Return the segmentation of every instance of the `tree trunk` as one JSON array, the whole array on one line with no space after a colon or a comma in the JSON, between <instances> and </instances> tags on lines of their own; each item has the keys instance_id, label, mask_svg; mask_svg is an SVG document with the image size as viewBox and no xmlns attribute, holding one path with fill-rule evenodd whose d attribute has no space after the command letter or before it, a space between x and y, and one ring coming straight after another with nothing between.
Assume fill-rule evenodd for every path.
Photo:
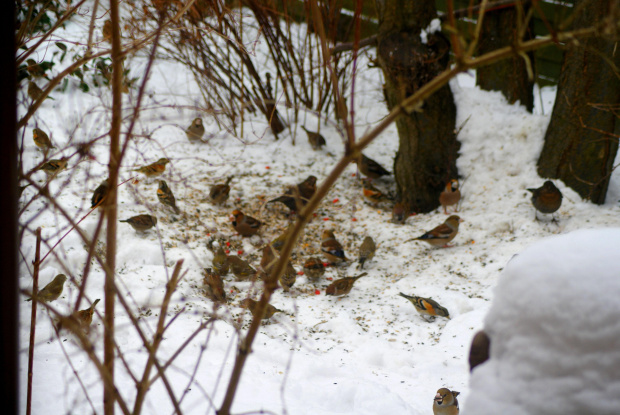
<instances>
[{"instance_id":1,"label":"tree trunk","mask_svg":"<svg viewBox=\"0 0 620 415\"><path fill-rule=\"evenodd\" d=\"M477 75L476 84L485 90L501 91L508 101L512 104L518 101L531 112L533 108L533 89L534 81L528 77L526 62L521 55L503 60L494 64L482 67L477 69ZM477 54L481 55L515 43L518 39L521 28L518 21L522 19L515 6L495 10L488 10L484 16ZM533 38L532 22L530 19L530 24L521 40L529 40ZM530 52L527 56L531 65L532 75L534 72L534 55ZM530 7L528 2L522 6L526 15Z\"/></svg>"},{"instance_id":2,"label":"tree trunk","mask_svg":"<svg viewBox=\"0 0 620 415\"><path fill-rule=\"evenodd\" d=\"M591 38L569 46L565 53L556 100L549 126L546 133L544 146L538 161L538 172L542 177L559 178L583 197L599 204L604 203L611 173L618 148L618 139L620 135L620 121L618 117L618 104L620 104L620 54L617 49L618 43L602 38ZM615 7L619 7L620 1L596 0L582 0L575 5L581 11L575 22L575 28L592 26L610 15L610 4L615 3Z\"/></svg>"},{"instance_id":3,"label":"tree trunk","mask_svg":"<svg viewBox=\"0 0 620 415\"><path fill-rule=\"evenodd\" d=\"M399 135L399 149L393 166L400 200L416 212L429 212L439 206L439 195L449 180L457 177L456 159L460 145L457 141L455 135L456 109L450 87L446 85L425 101L420 112L400 116L396 122ZM420 33L436 16L435 2L402 0L376 0L380 24L378 38L377 56L385 78L385 95L390 110L446 68L448 63L449 43L439 32L428 34L426 43L421 42Z\"/></svg>"}]
</instances>

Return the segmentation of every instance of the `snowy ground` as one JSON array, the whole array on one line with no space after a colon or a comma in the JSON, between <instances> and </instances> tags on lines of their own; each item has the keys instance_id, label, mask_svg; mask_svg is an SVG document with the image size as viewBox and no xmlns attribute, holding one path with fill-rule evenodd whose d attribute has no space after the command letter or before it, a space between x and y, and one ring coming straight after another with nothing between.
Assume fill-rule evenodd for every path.
<instances>
[{"instance_id":1,"label":"snowy ground","mask_svg":"<svg viewBox=\"0 0 620 415\"><path fill-rule=\"evenodd\" d=\"M404 242L445 221L442 211L410 217L404 226L390 223L390 206L371 207L363 201L355 167L351 165L326 197L295 251L293 263L298 272L307 256L319 255L319 235L324 228L332 228L353 259L364 236L371 235L378 244L377 256L367 264L368 275L358 281L349 295L340 298L326 297L323 291L333 278L357 275L355 264L329 269L324 280L314 286L301 275L289 294L278 289L271 302L283 311L262 326L254 344L232 409L236 413L261 410L295 414L429 414L438 387L459 390L461 406L466 408L469 389L467 358L471 336L482 326L499 274L512 256L542 238L583 228L620 227L620 177L614 175L605 206L596 206L579 198L576 193L555 180L565 197L556 222L536 221L526 188L541 186L544 180L536 175L536 163L553 104L554 90L542 90L533 115L516 105L508 105L500 94L476 89L473 74L463 74L451 83L458 109L457 126L467 121L458 138L462 145L458 162L463 196L458 215L465 219L451 249L432 249L420 242ZM118 224L117 279L123 293L149 333L154 330L165 286L176 260L185 259L186 274L173 298L170 316L185 310L168 329L159 356L164 362L212 312L212 303L202 295L202 269L211 265L212 254L206 246L212 236L230 243L229 251L239 251L257 267L262 244L280 233L289 223L282 206L263 203L313 173L322 182L343 152L341 136L331 124L320 127L328 146L314 153L303 131L294 125L276 142L261 119L247 122L242 140L219 131L207 114L182 108L201 101L190 72L170 62L157 62L148 87L148 99L139 122L138 134L124 160L121 181L135 177L131 169L165 156L172 160L163 176L175 194L182 213L176 216L157 202L155 181L129 181L119 189L119 219L150 211L159 218L157 229L140 236L127 224ZM249 314L237 305L249 294L256 298L259 287L228 277L225 281L229 304L216 312L222 318L196 338L166 371L185 414L211 413L221 404L234 358L236 344L250 322ZM58 341L46 313L39 308L34 381L34 413L89 413L93 411L65 357L66 352L80 376L97 412L101 412L102 390L95 368L65 332ZM24 164L26 172L44 159L31 140L31 130L37 125L51 133L52 140L61 149L106 133L109 126L110 91L55 93L43 105L24 132ZM78 163L76 156L49 187L60 205L79 219L87 212L92 192L107 175L107 137L93 149L95 160ZM41 267L41 287L61 272L75 276L54 305L66 313L74 304L87 253L76 232L72 232ZM386 114L379 71L360 64L356 132L360 136ZM34 230L39 225L51 246L69 229L63 217L39 199L27 208L20 220ZM123 309L118 303L116 340L135 376L140 377L146 354ZM449 310L452 318L426 322L398 292L433 298ZM364 152L391 170L399 140L393 125ZM239 238L229 224L229 215L235 207L266 222L260 237ZM25 399L30 303L23 302L20 311L20 378L22 404ZM35 238L28 231L22 243L20 286L30 290ZM167 414L173 410L161 381L151 386L144 413ZM233 174L231 198L224 207L213 207L205 200L210 186ZM183 131L196 116L202 116L213 135L206 144L189 144ZM85 292L89 301L102 297L104 272L93 262ZM117 385L126 401L133 402L135 384L119 360L116 372ZM91 334L98 355L102 357L102 324L96 315ZM98 219L97 211L80 223L83 231L92 236ZM145 61L137 58L131 62L133 75L142 73ZM395 191L392 177L377 182L381 189ZM308 113L304 125L316 131L317 119ZM28 187L20 200L20 208L35 195ZM41 171L34 176L43 184L45 176ZM75 148L59 151L68 156ZM134 90L126 98L136 99Z\"/></svg>"}]
</instances>

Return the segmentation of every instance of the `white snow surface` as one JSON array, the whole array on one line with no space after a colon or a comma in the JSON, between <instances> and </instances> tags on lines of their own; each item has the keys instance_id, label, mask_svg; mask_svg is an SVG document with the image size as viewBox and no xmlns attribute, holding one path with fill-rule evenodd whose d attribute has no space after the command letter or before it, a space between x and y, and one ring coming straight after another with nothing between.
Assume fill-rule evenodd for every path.
<instances>
[{"instance_id":1,"label":"white snow surface","mask_svg":"<svg viewBox=\"0 0 620 415\"><path fill-rule=\"evenodd\" d=\"M403 226L390 223L390 205L370 206L363 201L355 165L351 165L328 193L295 250L292 263L299 272L308 256L319 256L319 235L324 228L333 228L349 257L355 259L362 239L370 234L378 245L376 257L366 264L368 275L357 282L350 294L337 299L323 295L330 280L358 274L355 263L328 269L324 280L314 285L301 275L290 292L276 291L271 302L282 311L261 326L242 376L232 410L236 413L262 410L285 414L429 414L437 388L459 390L462 409L467 410L470 395L467 356L472 335L485 325L500 335L504 317L520 327L534 317L516 306L546 300L532 308L538 313L547 308L560 326L543 328L576 341L576 346L564 345L557 339L538 340L545 349L528 360L563 374L565 359L558 357L557 367L538 362L553 346L574 354L580 344L609 344L609 355L589 354L566 364L584 369L579 380L567 375L565 387L575 395L570 402L599 400L591 405L604 405L602 392L575 389L583 378L599 382L596 373L618 359L613 349L611 315L618 316L618 295L584 280L598 281L618 269L616 262L599 262L600 273L573 281L565 274L559 287L544 279L543 270L523 277L527 286L506 280L545 257L522 253L513 260L502 280L509 286L494 292L500 273L513 256L543 238L586 228L620 228L620 179L615 172L605 205L595 206L555 179L565 198L554 223L547 218L537 222L527 189L544 183L535 170L556 92L552 89L537 90L537 105L532 115L519 105L508 105L500 93L482 91L474 86L475 74L466 72L449 83L457 105L460 148L458 164L463 196L458 213L464 220L451 248L437 249L409 240L442 223L447 217L440 211L411 216ZM289 127L276 142L262 117L247 118L241 138L222 131L209 113L200 109L202 97L191 74L182 65L158 59L151 74L137 128L122 164L119 193L119 219L149 212L160 219L156 228L141 236L125 223L118 223L116 279L121 293L148 337L154 333L167 282L177 260L184 259L184 275L172 300L166 323L176 317L165 333L158 357L164 363L210 316L218 319L194 337L165 373L184 414L214 414L224 396L239 339L244 336L251 318L238 304L249 295L256 299L261 286L225 277L228 304L216 310L202 292L202 270L211 266L212 254L206 243L215 236L231 244L229 248L258 267L261 246L281 233L289 223L283 206L263 203L313 173L321 184L343 153L342 135L332 114L320 130L328 142L324 149L313 152L291 109L279 107ZM24 145L23 164L26 172L44 159L30 138L35 125L46 130L58 148L50 157L75 154L75 144L104 135L93 149L94 160L69 159L69 167L50 183L49 189L59 206L77 220L87 214L92 192L107 175L111 93L106 87L82 94L71 80L68 92L53 92L19 136ZM33 382L33 413L101 414L103 388L96 369L70 333L55 334L47 312L39 306ZM39 198L28 204L36 193L30 186L20 198L21 224L28 224L21 246L20 287L31 290L35 245L34 228L42 227L44 256L71 227L60 211ZM40 267L40 288L61 272L71 276L61 297L51 305L66 315L74 308L88 253L78 233L72 230ZM134 378L141 379L147 353L125 310L117 300L115 338L124 360L117 359L115 377L118 390L131 408L135 398ZM367 66L368 55L360 56L355 98L355 130L358 138L386 116L380 71ZM509 353L493 348L493 360L475 372L470 414L495 407L500 383L481 379L484 373L506 381L492 371L510 364ZM163 176L175 194L181 215L175 215L156 200L156 182L137 176L133 169L164 156L172 160ZM396 129L393 124L363 152L390 170L399 144ZM20 398L25 407L31 303L20 302ZM433 298L450 311L451 319L424 320L398 292ZM259 236L240 238L230 225L230 214L235 207L266 222ZM155 380L147 396L143 414L170 414L174 409L161 379ZM103 295L104 272L93 260L80 310ZM223 181L234 174L230 199L224 207L211 206L206 199L210 186ZM202 117L208 130L205 144L189 144L183 131L195 117ZM103 301L98 305L90 334L97 356L103 360ZM83 40L88 20L76 16L61 35ZM126 60L131 76L141 76L146 68L145 51ZM95 211L78 225L87 237L93 237L100 213ZM125 131L138 93L134 88L124 97ZM320 122L312 111L300 111L300 124L316 131ZM533 339L523 328L523 336L506 337L505 349ZM523 399L549 399L550 390L537 382L538 390ZM381 190L395 192L395 180L391 177L375 182ZM494 297L508 297L506 309L496 302L488 320L484 320ZM578 246L565 249L582 257L597 250ZM258 41L255 55L258 62L265 60L265 44ZM97 243L97 252L105 252L105 225ZM480 397L478 386L490 386L493 397ZM35 59L48 59L53 47L41 49ZM604 389L619 397L617 383L609 383ZM100 41L104 10L94 37ZM581 234L575 233L562 242L566 247ZM33 176L43 185L46 176L40 171ZM528 376L510 366L505 372ZM512 386L529 390L535 383ZM20 115L25 113L24 99L20 99ZM564 292L573 287L585 295ZM261 76L271 68L262 64ZM582 330L598 338L585 338Z\"/></svg>"},{"instance_id":2,"label":"white snow surface","mask_svg":"<svg viewBox=\"0 0 620 415\"><path fill-rule=\"evenodd\" d=\"M620 406L620 304L620 282L617 265L620 242L620 228L580 230L543 239L535 243L511 259L499 279L494 294L493 304L485 320L485 330L491 339L490 359L474 369L471 380L471 389L464 414L617 414Z\"/></svg>"}]
</instances>

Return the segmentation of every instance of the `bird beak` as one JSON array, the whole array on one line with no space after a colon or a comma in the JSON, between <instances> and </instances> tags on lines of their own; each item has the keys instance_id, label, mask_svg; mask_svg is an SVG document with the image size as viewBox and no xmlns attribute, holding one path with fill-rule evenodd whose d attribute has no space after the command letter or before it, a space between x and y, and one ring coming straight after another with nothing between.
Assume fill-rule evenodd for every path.
<instances>
[{"instance_id":1,"label":"bird beak","mask_svg":"<svg viewBox=\"0 0 620 415\"><path fill-rule=\"evenodd\" d=\"M436 401L440 401L442 400L442 396L438 393L437 393L434 399Z\"/></svg>"}]
</instances>

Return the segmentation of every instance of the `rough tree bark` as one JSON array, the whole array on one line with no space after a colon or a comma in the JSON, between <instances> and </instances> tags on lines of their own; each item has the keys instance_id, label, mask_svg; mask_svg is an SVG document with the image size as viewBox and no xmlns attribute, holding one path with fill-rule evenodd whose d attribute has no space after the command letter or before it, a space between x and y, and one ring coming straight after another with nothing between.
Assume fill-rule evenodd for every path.
<instances>
[{"instance_id":1,"label":"rough tree bark","mask_svg":"<svg viewBox=\"0 0 620 415\"><path fill-rule=\"evenodd\" d=\"M413 112L411 116L402 115L396 122L399 138L399 147L394 164L394 172L400 199L416 212L428 212L438 207L438 197L448 180L457 177L456 158L460 146L455 135L456 109L450 87L446 85L425 101L419 112ZM377 57L385 78L385 95L390 110L446 68L448 63L449 42L439 32L428 34L426 43L421 42L420 33L436 16L435 2L402 0L376 0L380 24L378 36Z\"/></svg>"},{"instance_id":2,"label":"rough tree bark","mask_svg":"<svg viewBox=\"0 0 620 415\"><path fill-rule=\"evenodd\" d=\"M533 89L534 81L528 77L526 62L520 55L477 69L476 84L485 90L501 91L506 98L511 104L518 101L531 112L533 108ZM478 54L481 55L515 43L521 36L521 40L533 39L532 19L527 28L522 28L520 22L528 11L530 7L529 2L523 2L523 14L519 13L514 5L497 9L486 10L484 17L478 47ZM528 55L532 71L534 71L534 57L531 51ZM523 36L518 32L523 31Z\"/></svg>"},{"instance_id":3,"label":"rough tree bark","mask_svg":"<svg viewBox=\"0 0 620 415\"><path fill-rule=\"evenodd\" d=\"M560 179L583 197L599 204L604 203L611 173L618 148L618 139L620 132L619 106L620 102L620 53L618 49L618 42L602 37L588 39L571 44L565 52L555 105L546 134L544 146L538 161L538 172L540 176ZM620 9L620 0L583 0L576 3L576 8L582 7L574 23L575 28L592 26L614 14L610 8L615 7L617 17Z\"/></svg>"}]
</instances>

